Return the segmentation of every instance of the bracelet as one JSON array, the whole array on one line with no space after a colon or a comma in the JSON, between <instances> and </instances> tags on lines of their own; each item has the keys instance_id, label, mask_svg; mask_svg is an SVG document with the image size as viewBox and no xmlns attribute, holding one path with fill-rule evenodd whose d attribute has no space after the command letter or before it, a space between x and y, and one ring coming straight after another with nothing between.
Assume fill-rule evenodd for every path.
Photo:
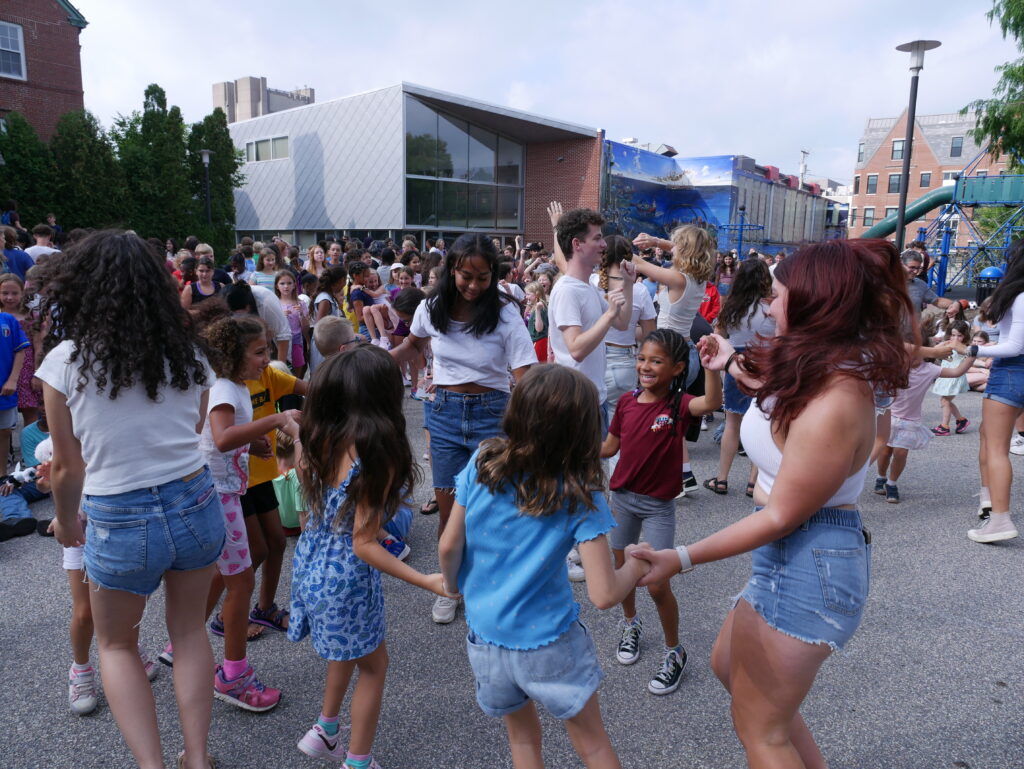
<instances>
[{"instance_id":1,"label":"bracelet","mask_svg":"<svg viewBox=\"0 0 1024 769\"><path fill-rule=\"evenodd\" d=\"M734 350L732 354L728 358L725 365L722 370L725 373L729 374L729 369L736 358L740 353Z\"/></svg>"},{"instance_id":2,"label":"bracelet","mask_svg":"<svg viewBox=\"0 0 1024 769\"><path fill-rule=\"evenodd\" d=\"M691 571L695 568L691 561L687 547L682 545L675 548L680 560L680 573L685 573Z\"/></svg>"}]
</instances>

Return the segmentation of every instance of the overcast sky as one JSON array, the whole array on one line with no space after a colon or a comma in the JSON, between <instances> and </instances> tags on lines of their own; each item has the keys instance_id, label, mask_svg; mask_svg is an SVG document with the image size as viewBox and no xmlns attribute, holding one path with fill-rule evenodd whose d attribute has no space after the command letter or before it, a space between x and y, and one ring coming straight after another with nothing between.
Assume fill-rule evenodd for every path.
<instances>
[{"instance_id":1,"label":"overcast sky","mask_svg":"<svg viewBox=\"0 0 1024 769\"><path fill-rule=\"evenodd\" d=\"M81 35L85 104L108 128L115 116L141 108L144 88L158 82L191 122L212 110L211 84L250 75L266 76L270 87L288 90L308 84L322 101L406 81L605 130L610 139L672 144L683 156L743 154L796 173L801 149L809 151L809 173L850 181L858 142L867 117L897 116L907 104L909 55L894 51L896 44L919 38L942 40L942 47L927 54L920 89L918 114L958 111L971 100L991 95L997 65L1015 57L1015 49L985 17L988 0L865 0L837 5L816 0L646 0L642 4L621 0L418 1L208 0L74 0L90 24Z\"/></svg>"}]
</instances>

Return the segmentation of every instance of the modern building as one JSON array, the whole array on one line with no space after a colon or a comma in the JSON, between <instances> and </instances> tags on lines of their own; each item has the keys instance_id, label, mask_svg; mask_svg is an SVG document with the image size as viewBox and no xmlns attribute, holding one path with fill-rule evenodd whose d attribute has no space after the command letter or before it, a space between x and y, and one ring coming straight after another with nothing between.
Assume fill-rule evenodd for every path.
<instances>
[{"instance_id":1,"label":"modern building","mask_svg":"<svg viewBox=\"0 0 1024 769\"><path fill-rule=\"evenodd\" d=\"M316 98L314 89L306 87L292 91L267 88L266 77L249 77L213 84L213 108L220 107L225 113L229 123L253 118L314 103Z\"/></svg>"},{"instance_id":2,"label":"modern building","mask_svg":"<svg viewBox=\"0 0 1024 769\"><path fill-rule=\"evenodd\" d=\"M739 237L739 208L744 208L744 242L773 251L824 237L825 205L820 188L743 156L681 159L665 144L652 151L639 145L606 141L602 130L544 117L407 83L236 122L229 127L234 141L245 154L245 184L236 191L237 233L263 239L276 234L303 246L339 233L381 239L408 233L451 240L466 231L483 232L508 241L518 235L550 245L552 234L545 207L554 199L567 208L586 206L604 211L612 229L631 235L643 230L664 236L677 224L695 221L716 228L724 248Z\"/></svg>"},{"instance_id":3,"label":"modern building","mask_svg":"<svg viewBox=\"0 0 1024 769\"><path fill-rule=\"evenodd\" d=\"M850 237L858 237L879 221L897 212L906 139L906 110L896 118L870 118L858 145L849 221ZM956 113L917 116L915 122L907 199L908 204L941 186L954 184L961 171L980 155L983 149L976 144L969 133L976 125L976 113L970 112L963 115ZM996 162L988 158L981 160L971 175L978 176L1006 174L1007 166L1005 156ZM908 242L916 238L918 227L927 227L941 209L936 209L924 218L907 223L905 237ZM966 245L967 233L957 233L957 245ZM955 232L958 223L955 219L951 223Z\"/></svg>"},{"instance_id":4,"label":"modern building","mask_svg":"<svg viewBox=\"0 0 1024 769\"><path fill-rule=\"evenodd\" d=\"M84 108L79 35L88 23L82 14L67 0L4 0L0 5L0 129L6 113L18 112L29 122L45 142L51 137L61 116L68 112Z\"/></svg>"}]
</instances>

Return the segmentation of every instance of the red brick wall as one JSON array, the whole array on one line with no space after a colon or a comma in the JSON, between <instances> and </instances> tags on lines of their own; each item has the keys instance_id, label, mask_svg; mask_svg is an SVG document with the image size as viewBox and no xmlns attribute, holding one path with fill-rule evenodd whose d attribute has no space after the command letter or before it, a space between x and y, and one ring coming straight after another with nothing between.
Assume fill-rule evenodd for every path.
<instances>
[{"instance_id":1,"label":"red brick wall","mask_svg":"<svg viewBox=\"0 0 1024 769\"><path fill-rule=\"evenodd\" d=\"M0 115L14 111L21 113L33 126L44 141L50 138L61 115L84 107L80 57L79 28L68 23L67 14L55 0L4 0L0 5L0 20L22 26L27 81L0 77Z\"/></svg>"},{"instance_id":2,"label":"red brick wall","mask_svg":"<svg viewBox=\"0 0 1024 769\"><path fill-rule=\"evenodd\" d=\"M551 201L561 202L565 210L581 207L600 209L600 189L602 141L600 137L527 144L526 152L525 203L524 229L525 241L541 241L550 249L553 244L552 228L546 210Z\"/></svg>"}]
</instances>

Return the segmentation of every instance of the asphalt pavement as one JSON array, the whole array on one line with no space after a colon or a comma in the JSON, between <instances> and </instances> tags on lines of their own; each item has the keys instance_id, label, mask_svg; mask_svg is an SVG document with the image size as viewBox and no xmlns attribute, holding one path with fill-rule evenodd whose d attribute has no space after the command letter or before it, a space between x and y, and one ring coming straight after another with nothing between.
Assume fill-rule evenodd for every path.
<instances>
[{"instance_id":1,"label":"asphalt pavement","mask_svg":"<svg viewBox=\"0 0 1024 769\"><path fill-rule=\"evenodd\" d=\"M965 435L934 439L926 449L912 453L900 489L904 501L892 506L866 489L861 508L874 542L871 592L862 626L844 654L835 654L825 664L802 710L832 768L1004 769L1024 766L1022 641L1024 538L997 545L971 543L964 534L975 522L980 395L971 392L956 399L973 424ZM593 633L606 677L600 691L605 723L625 767L744 767L743 751L731 727L728 697L709 669L709 651L731 601L749 577L749 556L704 566L673 579L682 614L682 640L690 656L682 687L672 695L655 697L645 687L660 662L661 637L653 605L645 594L637 600L648 629L639 663L623 668L614 659L620 610L598 611L588 603L584 585L575 586L584 621ZM0 769L118 769L135 766L104 699L91 716L77 717L67 709L69 595L59 547L54 540L33 535L0 544L0 670L7 694L0 712ZM503 725L478 710L464 647L464 618L444 627L430 621L432 596L385 576L390 669L374 754L385 769L496 768L511 766ZM270 632L248 648L261 679L285 692L278 709L258 716L215 701L210 747L222 769L316 767L294 745L318 715L326 665L305 642L293 645L280 633ZM733 468L730 494L719 497L702 488L678 503L678 543L690 542L746 515L752 507L742 492L749 463L740 457ZM180 746L170 669L163 667L153 685L169 767ZM410 564L421 570L436 570L436 518L417 515L410 537ZM545 756L548 767L582 767L558 721L543 715ZM141 628L142 643L155 655L165 644L162 591L153 595ZM701 481L716 471L718 450L707 431L691 449L695 473ZM406 408L416 458L424 453L421 404L409 400ZM1018 477L1012 498L1018 526L1024 526L1021 508L1024 457L1012 457ZM287 603L294 540L290 540L278 602ZM938 398L928 397L926 421L938 423ZM52 505L47 500L32 506L37 518L52 517ZM416 495L421 503L429 494L425 484ZM213 638L215 656L221 653L221 641Z\"/></svg>"}]
</instances>

